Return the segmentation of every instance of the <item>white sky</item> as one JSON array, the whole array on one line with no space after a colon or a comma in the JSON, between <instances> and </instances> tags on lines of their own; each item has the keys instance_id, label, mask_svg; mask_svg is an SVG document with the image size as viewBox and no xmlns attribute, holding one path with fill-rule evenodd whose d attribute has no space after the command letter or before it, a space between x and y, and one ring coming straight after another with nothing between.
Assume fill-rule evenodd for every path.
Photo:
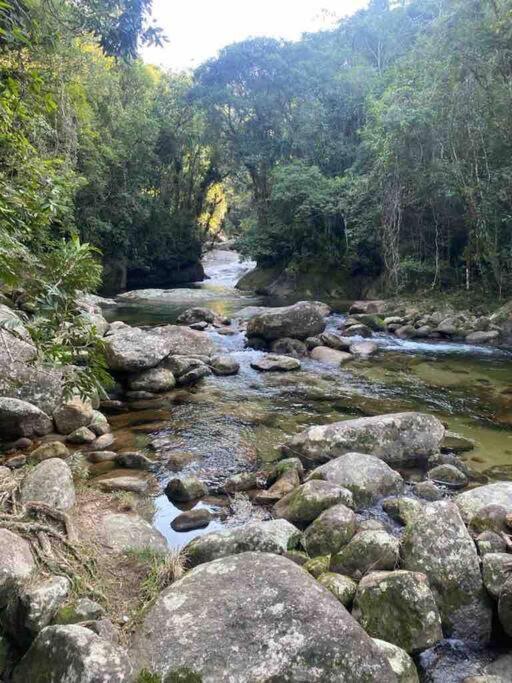
<instances>
[{"instance_id":1,"label":"white sky","mask_svg":"<svg viewBox=\"0 0 512 683\"><path fill-rule=\"evenodd\" d=\"M298 39L302 33L329 27L337 18L351 14L368 4L368 0L153 0L153 16L166 33L169 41L163 48L144 48L143 59L148 62L177 70L193 68L217 53L219 49L229 44L251 37L264 35L279 38Z\"/></svg>"}]
</instances>

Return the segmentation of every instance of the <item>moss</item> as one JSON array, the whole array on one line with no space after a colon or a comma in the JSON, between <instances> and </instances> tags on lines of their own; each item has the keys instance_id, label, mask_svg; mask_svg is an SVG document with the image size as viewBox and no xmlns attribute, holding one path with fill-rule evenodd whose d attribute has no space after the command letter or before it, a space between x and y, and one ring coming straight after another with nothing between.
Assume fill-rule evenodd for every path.
<instances>
[{"instance_id":1,"label":"moss","mask_svg":"<svg viewBox=\"0 0 512 683\"><path fill-rule=\"evenodd\" d=\"M307 561L303 566L306 571L316 578L328 571L330 563L330 555L326 555L324 556L319 556Z\"/></svg>"},{"instance_id":2,"label":"moss","mask_svg":"<svg viewBox=\"0 0 512 683\"><path fill-rule=\"evenodd\" d=\"M203 680L201 675L191 669L187 667L181 667L167 674L164 680L164 683L202 683Z\"/></svg>"},{"instance_id":3,"label":"moss","mask_svg":"<svg viewBox=\"0 0 512 683\"><path fill-rule=\"evenodd\" d=\"M140 671L136 679L135 678L135 683L162 683L161 677L157 674L152 673L145 669Z\"/></svg>"}]
</instances>

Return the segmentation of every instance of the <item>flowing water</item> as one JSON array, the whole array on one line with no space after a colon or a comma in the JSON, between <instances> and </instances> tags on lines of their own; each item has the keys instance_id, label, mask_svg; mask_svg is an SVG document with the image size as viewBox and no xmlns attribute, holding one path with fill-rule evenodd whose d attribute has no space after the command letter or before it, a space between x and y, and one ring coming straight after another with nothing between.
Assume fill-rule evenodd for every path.
<instances>
[{"instance_id":1,"label":"flowing water","mask_svg":"<svg viewBox=\"0 0 512 683\"><path fill-rule=\"evenodd\" d=\"M452 430L474 441L476 447L461 456L472 469L475 480L512 479L512 354L507 350L456 343L402 341L388 334L374 335L380 352L369 360L354 361L340 369L304 358L301 371L286 373L258 373L249 366L262 352L246 348L243 322L252 311L246 307L286 304L238 292L233 285L253 264L240 262L235 252L215 249L203 260L208 278L204 283L170 290L149 290L120 296L119 305L108 311L109 317L140 325L173 323L181 312L191 306L206 306L233 319L230 335L208 332L220 351L232 353L240 363L240 374L229 377L209 377L191 389L176 391L167 397L144 404L132 412L112 418L118 447L146 448L159 463L159 477L163 485L179 471L181 475L195 473L214 490L231 474L255 468L278 457L278 448L291 434L308 426L356 417L411 409L433 412ZM165 535L171 546L180 547L197 535L257 517L264 518L270 513L251 504L248 497L241 495L230 501L220 495L204 499L198 506L207 507L215 516L208 528L187 533L174 533L169 524L181 511L162 494L155 499L154 525ZM450 641L445 641L425 655L421 668L427 681L457 681L487 656ZM335 313L328 318L328 329L337 329L340 325L350 302L335 302Z\"/></svg>"}]
</instances>

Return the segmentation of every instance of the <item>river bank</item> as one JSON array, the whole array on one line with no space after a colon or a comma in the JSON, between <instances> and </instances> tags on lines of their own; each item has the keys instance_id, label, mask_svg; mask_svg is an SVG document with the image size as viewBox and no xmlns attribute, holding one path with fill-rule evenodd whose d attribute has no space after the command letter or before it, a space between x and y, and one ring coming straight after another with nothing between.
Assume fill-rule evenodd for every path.
<instances>
[{"instance_id":1,"label":"river bank","mask_svg":"<svg viewBox=\"0 0 512 683\"><path fill-rule=\"evenodd\" d=\"M202 656L213 656L202 623L227 648L238 646L223 613L222 594L247 616L257 614L256 605L244 608L248 593L238 585L238 575L251 576L255 566L268 581L281 561L285 582L275 588L278 601L285 595L304 620L293 626L315 654L320 644L307 622L312 620L325 642L329 629L311 605L318 586L324 585L349 607L357 594L354 614L375 639L393 640L383 624L375 626L366 607L367 581L378 571L391 572L388 581L414 581L412 597L389 622L404 618L408 624L423 590L407 572L424 572L431 584L424 605L433 599L440 616L419 645L403 637L398 644L414 656L414 663L394 652L409 672L398 680L414 680L416 667L424 681L458 681L484 670L509 642L503 630L493 631L489 648L490 627L484 627L480 644L475 644L462 614L458 632L442 595L445 591L443 555L455 530L463 541L453 549L452 571L471 574L473 584L462 596L485 624L498 605L504 575L488 593L490 584L480 572L489 549L508 560L506 515L512 507L510 409L512 357L505 349L456 341L404 339L380 329L369 337L345 336L350 321L345 312L328 313L327 307L310 304L297 316L286 310L277 335L268 299L236 291L233 284L251 264L239 264L236 253L219 251L210 253L204 267L211 278L197 287L129 293L105 305L107 356L119 383L101 409L108 417L103 450L92 444L73 444L66 435L49 443L65 443L68 454L49 458L71 464L80 452L86 465L79 484L75 474L75 501L68 509L85 542L93 541L110 559L95 558L105 574L112 571L126 578L109 597L119 607L107 613L124 645L134 639L138 657L152 673L164 674L177 665L208 682L228 669L227 659L212 667ZM151 570L140 555L148 545L157 553L187 546L184 557L197 566L161 600L156 593L141 603L140 586ZM267 628L270 642L280 642L276 676L295 670L311 681L312 665L302 662L303 649L285 645L276 629L289 639L291 625L277 614L273 599L256 619L258 633ZM323 605L332 618L361 642L365 656L353 666L373 666L382 673L370 680L396 680L387 660L334 602ZM205 606L191 600L188 611L169 616L164 605L180 603L180 590L219 593L206 619L194 613ZM458 498L480 483L486 504L501 506L478 525ZM269 666L274 660L244 644L249 661L232 664L235 680L252 680L264 660ZM151 634L167 631L169 639L182 619L189 624L170 665ZM431 415L434 422L395 422L386 449L381 450L386 428L379 415L396 414ZM353 464L361 477L368 456L372 474L364 482L362 499L344 455L349 449L367 454ZM218 569L231 577L231 587L208 583L201 565L227 554ZM313 463L308 433L330 423L336 431L320 436L322 459ZM8 469L22 454L30 464L39 460L33 448L42 440L36 434L32 446L3 456ZM314 473L324 460L346 465L330 477ZM319 680L363 680L324 668ZM306 605L289 593L289 581L300 586L308 600ZM342 651L329 641L324 667ZM437 546L429 531L435 527L444 541L444 550ZM23 480L36 468L9 469ZM234 559L242 551L258 551L262 557ZM298 575L291 562L305 564L313 584L301 569ZM34 646L25 661L25 673L34 665ZM93 426L87 408L79 429ZM268 552L288 555L288 560L272 559ZM411 536L410 550L403 555L404 542ZM379 435L375 443L367 438L376 428ZM256 582L252 588L258 596L264 588ZM194 642L203 643L202 653L196 653ZM125 323L141 325L138 333ZM498 495L495 482L505 482ZM285 494L300 499L286 503ZM256 337L264 349L253 348ZM427 564L431 554L439 565ZM360 559L347 560L348 551Z\"/></svg>"}]
</instances>

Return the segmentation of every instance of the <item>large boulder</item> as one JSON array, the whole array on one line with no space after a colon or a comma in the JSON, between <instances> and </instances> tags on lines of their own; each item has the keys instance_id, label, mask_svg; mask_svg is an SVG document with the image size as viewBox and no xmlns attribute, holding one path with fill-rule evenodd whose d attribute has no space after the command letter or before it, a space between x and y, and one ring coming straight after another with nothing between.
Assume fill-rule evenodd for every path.
<instances>
[{"instance_id":1,"label":"large boulder","mask_svg":"<svg viewBox=\"0 0 512 683\"><path fill-rule=\"evenodd\" d=\"M170 355L209 356L213 354L216 349L215 345L208 335L179 325L164 325L166 326L155 327L150 330L152 336L165 340L170 349Z\"/></svg>"},{"instance_id":2,"label":"large boulder","mask_svg":"<svg viewBox=\"0 0 512 683\"><path fill-rule=\"evenodd\" d=\"M510 576L504 584L500 592L498 603L498 614L499 620L503 629L508 636L512 638L512 576Z\"/></svg>"},{"instance_id":3,"label":"large boulder","mask_svg":"<svg viewBox=\"0 0 512 683\"><path fill-rule=\"evenodd\" d=\"M165 538L152 525L137 514L119 513L107 513L101 519L97 529L100 542L115 552L124 552L128 550L145 550L149 549L155 552L162 553L167 552L168 548Z\"/></svg>"},{"instance_id":4,"label":"large boulder","mask_svg":"<svg viewBox=\"0 0 512 683\"><path fill-rule=\"evenodd\" d=\"M342 504L338 504L322 512L305 531L303 543L306 550L311 557L332 554L338 552L340 548L348 543L354 535L356 530L356 517L354 512L349 508Z\"/></svg>"},{"instance_id":5,"label":"large boulder","mask_svg":"<svg viewBox=\"0 0 512 683\"><path fill-rule=\"evenodd\" d=\"M260 338L271 341L286 337L302 339L319 334L325 329L324 312L318 303L314 302L303 301L290 306L269 309L250 319L247 326L247 336Z\"/></svg>"},{"instance_id":6,"label":"large boulder","mask_svg":"<svg viewBox=\"0 0 512 683\"><path fill-rule=\"evenodd\" d=\"M456 496L454 500L458 507L463 518L467 523L471 523L472 519L478 515L482 509L491 506L499 506L512 511L512 481L500 481L466 491Z\"/></svg>"},{"instance_id":7,"label":"large boulder","mask_svg":"<svg viewBox=\"0 0 512 683\"><path fill-rule=\"evenodd\" d=\"M0 397L0 440L8 440L20 437L31 437L44 435L52 431L53 425L51 418L36 406L16 398Z\"/></svg>"},{"instance_id":8,"label":"large boulder","mask_svg":"<svg viewBox=\"0 0 512 683\"><path fill-rule=\"evenodd\" d=\"M424 505L422 514L418 515L406 528L402 540L401 551L403 568L426 574L428 579L441 615L445 635L484 642L488 642L490 635L492 613L484 590L476 547L464 524L457 507L453 502L440 501Z\"/></svg>"},{"instance_id":9,"label":"large boulder","mask_svg":"<svg viewBox=\"0 0 512 683\"><path fill-rule=\"evenodd\" d=\"M421 573L397 570L399 571L373 572L364 577L359 584L356 594L352 613L369 635L397 645L409 653L419 652L431 647L443 638L440 616L426 576Z\"/></svg>"},{"instance_id":10,"label":"large boulder","mask_svg":"<svg viewBox=\"0 0 512 683\"><path fill-rule=\"evenodd\" d=\"M69 434L82 427L87 427L91 422L93 418L93 408L90 401L83 401L79 396L74 396L73 398L60 406L54 411L53 416L57 430L62 434Z\"/></svg>"},{"instance_id":11,"label":"large boulder","mask_svg":"<svg viewBox=\"0 0 512 683\"><path fill-rule=\"evenodd\" d=\"M123 683L133 680L133 671L126 653L110 642L101 638L90 630L78 625L60 625L44 627L14 671L12 683L55 683L59 682L94 683L106 682L113 683Z\"/></svg>"},{"instance_id":12,"label":"large boulder","mask_svg":"<svg viewBox=\"0 0 512 683\"><path fill-rule=\"evenodd\" d=\"M59 510L65 511L74 506L76 496L71 470L65 461L59 458L51 458L41 462L33 468L25 478L21 488L21 496L22 502L34 501L43 503Z\"/></svg>"},{"instance_id":13,"label":"large boulder","mask_svg":"<svg viewBox=\"0 0 512 683\"><path fill-rule=\"evenodd\" d=\"M132 391L146 391L154 393L164 392L172 390L176 384L175 378L171 370L161 367L147 369L130 379L129 386Z\"/></svg>"},{"instance_id":14,"label":"large boulder","mask_svg":"<svg viewBox=\"0 0 512 683\"><path fill-rule=\"evenodd\" d=\"M29 578L36 568L35 562L31 552L29 543L18 535L6 529L0 529L0 608L4 607L8 599L19 586L23 582Z\"/></svg>"},{"instance_id":15,"label":"large boulder","mask_svg":"<svg viewBox=\"0 0 512 683\"><path fill-rule=\"evenodd\" d=\"M383 460L391 466L401 467L426 462L429 456L438 451L445 431L441 422L432 415L415 412L400 413L361 418L312 427L292 437L284 448L304 460L306 464L324 463L346 453L356 451L373 455Z\"/></svg>"},{"instance_id":16,"label":"large boulder","mask_svg":"<svg viewBox=\"0 0 512 683\"><path fill-rule=\"evenodd\" d=\"M329 482L314 480L304 484L285 496L274 505L274 513L276 517L303 524L310 523L325 510L339 503L343 503L349 507L353 507L353 501L351 493L347 490Z\"/></svg>"},{"instance_id":17,"label":"large boulder","mask_svg":"<svg viewBox=\"0 0 512 683\"><path fill-rule=\"evenodd\" d=\"M308 479L315 479L327 481L350 490L353 496L356 507L363 507L371 505L380 498L401 492L404 485L402 477L379 458L375 456L352 452L338 457L314 469L309 475Z\"/></svg>"},{"instance_id":18,"label":"large boulder","mask_svg":"<svg viewBox=\"0 0 512 683\"><path fill-rule=\"evenodd\" d=\"M290 560L275 555L249 552L208 563L194 569L162 593L148 613L141 628L135 637L132 648L139 667L155 673L166 680L200 680L204 683L223 681L255 683L269 683L273 681L311 681L357 683L364 681L397 682L385 657L335 597Z\"/></svg>"},{"instance_id":19,"label":"large boulder","mask_svg":"<svg viewBox=\"0 0 512 683\"><path fill-rule=\"evenodd\" d=\"M337 554L332 556L330 566L331 571L358 579L371 570L390 570L395 568L399 561L399 543L398 538L392 536L383 529L369 529L360 531L355 535L347 545L343 546Z\"/></svg>"},{"instance_id":20,"label":"large boulder","mask_svg":"<svg viewBox=\"0 0 512 683\"><path fill-rule=\"evenodd\" d=\"M105 353L108 365L111 370L126 372L137 372L157 366L161 361L169 355L171 347L170 343L164 337L156 336L142 329L123 326L105 338Z\"/></svg>"},{"instance_id":21,"label":"large boulder","mask_svg":"<svg viewBox=\"0 0 512 683\"><path fill-rule=\"evenodd\" d=\"M250 523L238 528L230 529L209 533L194 539L185 547L189 565L193 567L226 556L238 554L249 551L256 551L269 553L282 554L296 547L300 540L300 532L292 524L282 519Z\"/></svg>"}]
</instances>

